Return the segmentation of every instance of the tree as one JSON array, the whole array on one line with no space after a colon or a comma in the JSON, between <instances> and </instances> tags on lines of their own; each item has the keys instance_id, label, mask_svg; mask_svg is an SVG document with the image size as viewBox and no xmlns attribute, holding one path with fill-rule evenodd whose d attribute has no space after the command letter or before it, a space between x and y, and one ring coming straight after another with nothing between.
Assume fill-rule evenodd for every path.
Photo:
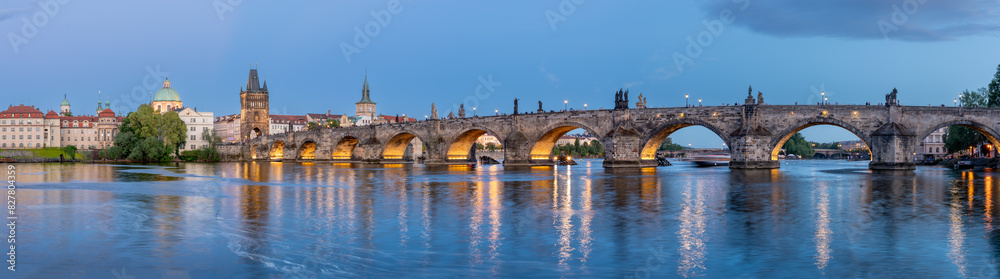
<instances>
[{"instance_id":1,"label":"tree","mask_svg":"<svg viewBox=\"0 0 1000 279\"><path fill-rule=\"evenodd\" d=\"M325 127L330 128L335 128L340 127L340 123L339 120L332 119L328 119L326 122L326 123Z\"/></svg>"},{"instance_id":2,"label":"tree","mask_svg":"<svg viewBox=\"0 0 1000 279\"><path fill-rule=\"evenodd\" d=\"M186 145L187 135L187 128L185 123L180 118L177 112L170 111L163 114L159 119L159 137L166 146L171 146L176 156L180 156L178 151L180 147Z\"/></svg>"},{"instance_id":3,"label":"tree","mask_svg":"<svg viewBox=\"0 0 1000 279\"><path fill-rule=\"evenodd\" d=\"M801 133L797 133L787 140L783 146L787 154L792 154L800 156L804 158L811 158L815 153L811 143L807 142Z\"/></svg>"},{"instance_id":4,"label":"tree","mask_svg":"<svg viewBox=\"0 0 1000 279\"><path fill-rule=\"evenodd\" d=\"M307 125L307 129L309 130L313 130L319 128L319 125L315 122L308 122Z\"/></svg>"},{"instance_id":5,"label":"tree","mask_svg":"<svg viewBox=\"0 0 1000 279\"><path fill-rule=\"evenodd\" d=\"M119 158L123 157L135 161L169 161L171 153L179 157L178 147L186 145L187 127L176 112L169 112L162 114L156 113L149 105L143 104L138 110L127 115L119 127L119 132L115 139L115 146L120 148Z\"/></svg>"},{"instance_id":6,"label":"tree","mask_svg":"<svg viewBox=\"0 0 1000 279\"><path fill-rule=\"evenodd\" d=\"M986 90L986 94L987 104L985 104L989 107L1000 107L1000 65L997 66L997 71L995 74L993 79Z\"/></svg>"},{"instance_id":7,"label":"tree","mask_svg":"<svg viewBox=\"0 0 1000 279\"><path fill-rule=\"evenodd\" d=\"M661 143L658 149L658 150L663 151L677 151L682 150L685 148L684 147L678 144L673 143L671 138L668 137Z\"/></svg>"},{"instance_id":8,"label":"tree","mask_svg":"<svg viewBox=\"0 0 1000 279\"><path fill-rule=\"evenodd\" d=\"M476 142L475 144L474 142L475 149L478 150L484 150L486 148L483 144Z\"/></svg>"},{"instance_id":9,"label":"tree","mask_svg":"<svg viewBox=\"0 0 1000 279\"><path fill-rule=\"evenodd\" d=\"M71 157L71 159L75 160L75 156L78 150L76 146L72 145L67 145L67 146L60 148L65 154Z\"/></svg>"},{"instance_id":10,"label":"tree","mask_svg":"<svg viewBox=\"0 0 1000 279\"><path fill-rule=\"evenodd\" d=\"M490 142L485 145L486 150L492 151L496 151L498 148L498 147L495 143L491 142Z\"/></svg>"},{"instance_id":11,"label":"tree","mask_svg":"<svg viewBox=\"0 0 1000 279\"><path fill-rule=\"evenodd\" d=\"M987 140L980 132L976 131L971 128L963 126L950 126L944 136L945 148L951 153L968 149L970 147L977 147L987 142ZM961 93L961 105L965 107L989 106L991 102L988 97L987 88L981 88L975 91L966 90Z\"/></svg>"}]
</instances>

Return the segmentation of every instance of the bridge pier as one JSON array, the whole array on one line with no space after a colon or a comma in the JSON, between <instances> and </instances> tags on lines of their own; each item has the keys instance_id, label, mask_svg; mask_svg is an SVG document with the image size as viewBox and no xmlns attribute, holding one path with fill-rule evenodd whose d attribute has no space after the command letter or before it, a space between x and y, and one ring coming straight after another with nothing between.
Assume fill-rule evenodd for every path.
<instances>
[{"instance_id":1,"label":"bridge pier","mask_svg":"<svg viewBox=\"0 0 1000 279\"><path fill-rule=\"evenodd\" d=\"M641 156L641 152L645 144L639 132L633 129L628 129L620 127L610 135L602 145L605 146L605 159L603 163L603 167L608 168L630 168L653 167L657 166L655 159L642 160Z\"/></svg>"},{"instance_id":2,"label":"bridge pier","mask_svg":"<svg viewBox=\"0 0 1000 279\"><path fill-rule=\"evenodd\" d=\"M773 151L770 143L772 140L771 133L765 129L759 126L755 128L749 127L745 127L733 133L729 145L731 153L730 169L776 169L780 167L780 163L772 153Z\"/></svg>"},{"instance_id":3,"label":"bridge pier","mask_svg":"<svg viewBox=\"0 0 1000 279\"><path fill-rule=\"evenodd\" d=\"M915 135L907 130L904 126L893 123L889 123L875 131L871 136L870 149L872 153L872 160L869 165L869 169L874 170L915 170L915 164L913 161L919 141Z\"/></svg>"}]
</instances>

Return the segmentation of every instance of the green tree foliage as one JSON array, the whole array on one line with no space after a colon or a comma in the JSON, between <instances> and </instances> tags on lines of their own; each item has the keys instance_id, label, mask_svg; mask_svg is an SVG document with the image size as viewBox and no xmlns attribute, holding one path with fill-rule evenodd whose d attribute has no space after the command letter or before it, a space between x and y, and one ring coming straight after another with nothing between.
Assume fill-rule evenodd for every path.
<instances>
[{"instance_id":1,"label":"green tree foliage","mask_svg":"<svg viewBox=\"0 0 1000 279\"><path fill-rule=\"evenodd\" d=\"M338 120L332 119L328 119L326 122L325 127L330 128L335 128L340 127L340 121Z\"/></svg>"},{"instance_id":2,"label":"green tree foliage","mask_svg":"<svg viewBox=\"0 0 1000 279\"><path fill-rule=\"evenodd\" d=\"M501 148L495 143L491 142L490 142L485 145L485 149L491 151L495 151Z\"/></svg>"},{"instance_id":3,"label":"green tree foliage","mask_svg":"<svg viewBox=\"0 0 1000 279\"><path fill-rule=\"evenodd\" d=\"M604 150L599 141L594 140L589 142L581 143L578 140L572 144L559 145L554 147L552 154L557 155L563 154L575 157L598 157L603 156Z\"/></svg>"},{"instance_id":4,"label":"green tree foliage","mask_svg":"<svg viewBox=\"0 0 1000 279\"><path fill-rule=\"evenodd\" d=\"M792 154L800 156L804 158L811 158L815 153L811 143L807 142L804 137L800 133L796 133L784 144L783 149L785 149L786 154Z\"/></svg>"},{"instance_id":5,"label":"green tree foliage","mask_svg":"<svg viewBox=\"0 0 1000 279\"><path fill-rule=\"evenodd\" d=\"M78 150L76 146L72 145L67 145L67 146L60 148L65 154L71 157L71 159L75 160L75 158L77 151Z\"/></svg>"},{"instance_id":6,"label":"green tree foliage","mask_svg":"<svg viewBox=\"0 0 1000 279\"><path fill-rule=\"evenodd\" d=\"M668 137L661 143L658 149L658 150L663 151L676 151L683 150L686 149L682 146L678 144L673 143L671 138Z\"/></svg>"},{"instance_id":7,"label":"green tree foliage","mask_svg":"<svg viewBox=\"0 0 1000 279\"><path fill-rule=\"evenodd\" d=\"M993 80L989 84L986 90L987 106L990 107L1000 107L1000 65L997 66L997 71L994 76Z\"/></svg>"},{"instance_id":8,"label":"green tree foliage","mask_svg":"<svg viewBox=\"0 0 1000 279\"><path fill-rule=\"evenodd\" d=\"M308 122L307 125L307 130L314 130L320 127L316 122Z\"/></svg>"},{"instance_id":9,"label":"green tree foliage","mask_svg":"<svg viewBox=\"0 0 1000 279\"><path fill-rule=\"evenodd\" d=\"M977 147L987 142L987 139L980 133L969 127L961 126L949 126L944 137L945 148L951 153L966 150L970 147ZM981 88L975 91L966 90L961 93L960 105L966 107L972 107L995 106L999 104L994 101L990 100L989 93L987 88Z\"/></svg>"},{"instance_id":10,"label":"green tree foliage","mask_svg":"<svg viewBox=\"0 0 1000 279\"><path fill-rule=\"evenodd\" d=\"M475 144L474 142L475 149L478 150L484 150L486 149L485 145L484 145L480 143L476 142Z\"/></svg>"},{"instance_id":11,"label":"green tree foliage","mask_svg":"<svg viewBox=\"0 0 1000 279\"><path fill-rule=\"evenodd\" d=\"M115 147L119 148L117 158L124 158L135 161L151 162L168 161L171 154L179 156L178 148L186 144L187 127L176 112L169 112L162 114L156 113L149 105L143 104L138 110L127 115L119 127L119 132L115 139ZM112 157L112 152L107 152L108 157Z\"/></svg>"}]
</instances>

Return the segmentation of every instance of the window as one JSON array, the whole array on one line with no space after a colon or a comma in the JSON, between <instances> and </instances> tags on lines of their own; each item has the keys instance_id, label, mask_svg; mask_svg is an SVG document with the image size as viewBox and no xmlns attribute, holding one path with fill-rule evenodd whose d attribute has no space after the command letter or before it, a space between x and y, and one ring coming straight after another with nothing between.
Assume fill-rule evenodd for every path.
<instances>
[{"instance_id":1,"label":"window","mask_svg":"<svg viewBox=\"0 0 1000 279\"><path fill-rule=\"evenodd\" d=\"M196 146L194 145L189 146L192 148L190 149L196 149Z\"/></svg>"},{"instance_id":2,"label":"window","mask_svg":"<svg viewBox=\"0 0 1000 279\"><path fill-rule=\"evenodd\" d=\"M8 130L6 128L2 128L2 132L6 132Z\"/></svg>"},{"instance_id":3,"label":"window","mask_svg":"<svg viewBox=\"0 0 1000 279\"><path fill-rule=\"evenodd\" d=\"M24 135L19 135L19 139L24 139Z\"/></svg>"},{"instance_id":4,"label":"window","mask_svg":"<svg viewBox=\"0 0 1000 279\"><path fill-rule=\"evenodd\" d=\"M190 127L190 131L196 131L196 128L194 127Z\"/></svg>"},{"instance_id":5,"label":"window","mask_svg":"<svg viewBox=\"0 0 1000 279\"><path fill-rule=\"evenodd\" d=\"M36 143L35 147L37 147L35 148L41 147L40 143Z\"/></svg>"},{"instance_id":6,"label":"window","mask_svg":"<svg viewBox=\"0 0 1000 279\"><path fill-rule=\"evenodd\" d=\"M36 139L40 139L40 135L36 135Z\"/></svg>"},{"instance_id":7,"label":"window","mask_svg":"<svg viewBox=\"0 0 1000 279\"><path fill-rule=\"evenodd\" d=\"M0 123L5 124L7 124L7 121L6 120L2 120L2 122L0 122Z\"/></svg>"},{"instance_id":8,"label":"window","mask_svg":"<svg viewBox=\"0 0 1000 279\"><path fill-rule=\"evenodd\" d=\"M185 146L181 145L179 148L182 150L186 149L185 148Z\"/></svg>"},{"instance_id":9,"label":"window","mask_svg":"<svg viewBox=\"0 0 1000 279\"><path fill-rule=\"evenodd\" d=\"M24 127L19 127L19 131L23 132L24 131Z\"/></svg>"},{"instance_id":10,"label":"window","mask_svg":"<svg viewBox=\"0 0 1000 279\"><path fill-rule=\"evenodd\" d=\"M192 140L196 140L196 136L195 135L191 135L190 138Z\"/></svg>"},{"instance_id":11,"label":"window","mask_svg":"<svg viewBox=\"0 0 1000 279\"><path fill-rule=\"evenodd\" d=\"M41 131L41 128L40 127L36 127L36 132Z\"/></svg>"},{"instance_id":12,"label":"window","mask_svg":"<svg viewBox=\"0 0 1000 279\"><path fill-rule=\"evenodd\" d=\"M3 142L2 147L6 148L7 147L5 142L4 144Z\"/></svg>"},{"instance_id":13,"label":"window","mask_svg":"<svg viewBox=\"0 0 1000 279\"><path fill-rule=\"evenodd\" d=\"M0 139L6 140L6 135L2 135L1 137L0 135Z\"/></svg>"},{"instance_id":14,"label":"window","mask_svg":"<svg viewBox=\"0 0 1000 279\"><path fill-rule=\"evenodd\" d=\"M191 118L191 122L194 123L196 123L196 118Z\"/></svg>"},{"instance_id":15,"label":"window","mask_svg":"<svg viewBox=\"0 0 1000 279\"><path fill-rule=\"evenodd\" d=\"M23 147L22 148L25 146L23 145L25 144L21 143L20 142L19 147Z\"/></svg>"}]
</instances>

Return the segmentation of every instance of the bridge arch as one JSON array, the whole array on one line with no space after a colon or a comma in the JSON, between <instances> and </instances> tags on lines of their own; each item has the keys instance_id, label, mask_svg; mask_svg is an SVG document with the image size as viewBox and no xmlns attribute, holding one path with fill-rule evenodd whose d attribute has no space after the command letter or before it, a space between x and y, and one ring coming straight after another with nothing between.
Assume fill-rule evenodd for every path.
<instances>
[{"instance_id":1,"label":"bridge arch","mask_svg":"<svg viewBox=\"0 0 1000 279\"><path fill-rule=\"evenodd\" d=\"M316 160L315 154L317 145L315 140L311 139L304 139L299 146L297 159L302 160Z\"/></svg>"},{"instance_id":2,"label":"bridge arch","mask_svg":"<svg viewBox=\"0 0 1000 279\"><path fill-rule=\"evenodd\" d=\"M271 145L270 151L269 154L269 159L274 160L279 160L283 159L285 143L284 142L280 140L275 140Z\"/></svg>"},{"instance_id":3,"label":"bridge arch","mask_svg":"<svg viewBox=\"0 0 1000 279\"><path fill-rule=\"evenodd\" d=\"M550 160L553 149L560 138L564 135L573 130L579 129L583 129L595 136L605 149L605 153L607 154L609 146L603 142L604 138L601 134L597 133L595 129L588 125L579 122L571 121L564 121L551 124L542 129L543 133L539 134L531 143L532 147L530 153L531 160Z\"/></svg>"},{"instance_id":4,"label":"bridge arch","mask_svg":"<svg viewBox=\"0 0 1000 279\"><path fill-rule=\"evenodd\" d=\"M809 118L797 121L792 125L790 127L775 134L769 146L771 147L771 160L778 160L779 154L782 148L787 141L797 133L807 128L823 125L829 125L839 127L849 131L856 136L871 150L869 134L853 125L841 120L833 118Z\"/></svg>"},{"instance_id":5,"label":"bridge arch","mask_svg":"<svg viewBox=\"0 0 1000 279\"><path fill-rule=\"evenodd\" d=\"M723 130L716 126L704 121L693 119L683 119L669 122L656 126L653 133L648 135L644 136L643 141L645 143L640 153L640 158L643 160L655 160L656 153L662 142L672 134L681 129L693 126L700 126L706 128L714 133L722 139L726 144L730 144L730 139Z\"/></svg>"},{"instance_id":6,"label":"bridge arch","mask_svg":"<svg viewBox=\"0 0 1000 279\"><path fill-rule=\"evenodd\" d=\"M417 133L407 131L403 131L395 134L383 144L382 157L383 159L394 160L400 160L404 159L406 149L413 139L420 139L421 142L425 141L419 137ZM412 148L422 148L417 145Z\"/></svg>"},{"instance_id":7,"label":"bridge arch","mask_svg":"<svg viewBox=\"0 0 1000 279\"><path fill-rule=\"evenodd\" d=\"M483 127L471 127L459 133L449 141L446 151L445 158L449 160L460 160L475 159L473 158L468 158L470 149L474 146L477 139L482 136L487 134L492 135L500 139L500 135L495 132L491 129Z\"/></svg>"},{"instance_id":8,"label":"bridge arch","mask_svg":"<svg viewBox=\"0 0 1000 279\"><path fill-rule=\"evenodd\" d=\"M262 130L258 127L254 127L254 128L247 132L248 133L247 138L248 139L254 139L258 138L262 136Z\"/></svg>"},{"instance_id":9,"label":"bridge arch","mask_svg":"<svg viewBox=\"0 0 1000 279\"><path fill-rule=\"evenodd\" d=\"M917 133L917 141L921 142L933 132L939 129L951 126L962 126L970 128L982 134L992 145L995 149L1000 146L1000 135L993 129L988 126L976 121L964 119L957 119L930 126L930 129L925 129Z\"/></svg>"},{"instance_id":10,"label":"bridge arch","mask_svg":"<svg viewBox=\"0 0 1000 279\"><path fill-rule=\"evenodd\" d=\"M258 155L257 155L259 147L259 145L255 144L253 145L252 145L249 151L250 151L251 160L252 159L258 159Z\"/></svg>"},{"instance_id":11,"label":"bridge arch","mask_svg":"<svg viewBox=\"0 0 1000 279\"><path fill-rule=\"evenodd\" d=\"M331 154L331 159L336 160L352 160L355 148L359 145L360 141L359 138L353 135L344 135L337 140L332 153Z\"/></svg>"}]
</instances>

